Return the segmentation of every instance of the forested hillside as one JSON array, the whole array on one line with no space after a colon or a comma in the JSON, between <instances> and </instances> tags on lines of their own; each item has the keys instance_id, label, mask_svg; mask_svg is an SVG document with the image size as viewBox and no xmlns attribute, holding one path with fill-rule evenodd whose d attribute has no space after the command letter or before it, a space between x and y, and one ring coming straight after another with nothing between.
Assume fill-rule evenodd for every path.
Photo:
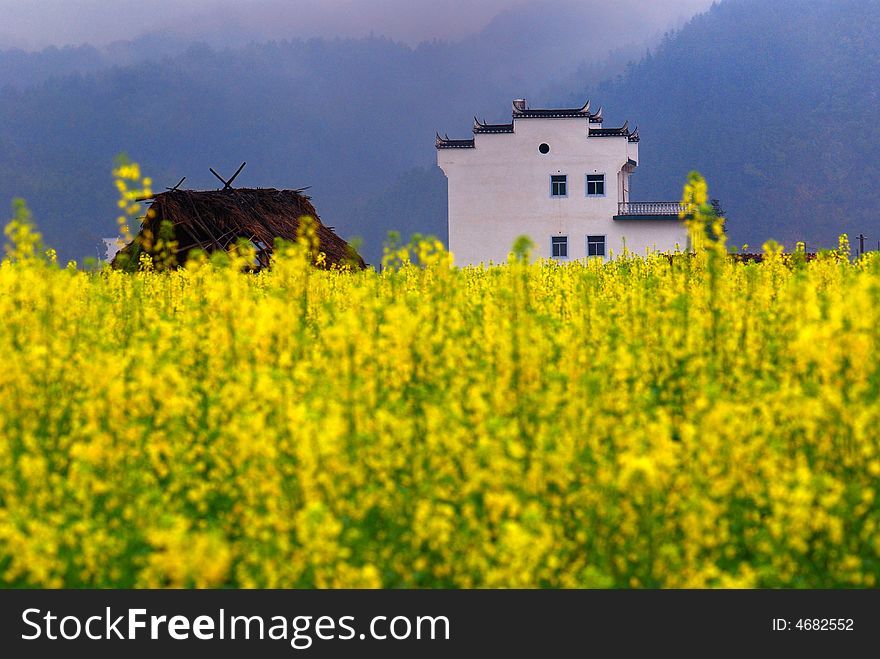
<instances>
[{"instance_id":1,"label":"forested hillside","mask_svg":"<svg viewBox=\"0 0 880 659\"><path fill-rule=\"evenodd\" d=\"M525 11L503 15L480 33L456 43L432 42L414 48L382 38L290 40L223 49L201 45L186 46L157 36L99 51L86 47L34 54L0 53L0 208L7 208L12 196L26 196L48 241L67 259L95 255L100 237L114 233L114 192L108 175L113 157L122 149L141 162L160 190L187 176L187 186L214 188L208 166L229 174L244 160L249 163L236 183L249 186L308 187L322 218L346 237L362 236L367 260L376 263L387 230L445 235L445 179L434 165L433 132L467 136L474 113L491 121L507 119L512 98L526 96L533 105L581 105L586 97L605 107L609 125L628 119L641 127L641 163L632 183L636 199L675 199L689 169L702 170L728 213L731 241L756 245L771 237L790 245L804 239L809 246L834 245L840 232L865 233L874 246L880 238L877 107L880 84L880 5L849 0L725 0L668 36L638 63L625 66L626 58L638 59L645 48L627 42L624 26ZM560 21L568 26L551 45L533 39Z\"/></svg>"},{"instance_id":2,"label":"forested hillside","mask_svg":"<svg viewBox=\"0 0 880 659\"><path fill-rule=\"evenodd\" d=\"M514 96L549 97L571 87L568 83L580 66L596 83L610 72L621 70L626 52L640 52L635 45L608 55L614 41L608 37L613 21L594 21L575 3L569 3L550 16L540 11L541 4L502 14L481 32L455 43L429 42L415 48L382 38L289 40L224 49L201 44L185 47L171 37L155 35L101 49L88 47L0 53L0 204L7 209L12 196L26 196L49 243L58 246L63 259L95 255L101 237L115 233L115 203L109 172L114 155L125 149L152 174L159 189L187 176L186 186L214 188L209 166L230 174L244 160L249 164L237 181L239 185L295 188L307 186L323 219L347 237L362 236L366 258L376 263L388 230L417 231L445 236L445 180L434 165L434 132L468 132L474 114L504 117ZM548 34L561 17L566 27L553 42L537 41L534 34ZM560 62L560 52L577 53ZM633 34L647 34L644 23Z\"/></svg>"},{"instance_id":3,"label":"forested hillside","mask_svg":"<svg viewBox=\"0 0 880 659\"><path fill-rule=\"evenodd\" d=\"M633 180L634 196L640 199L675 197L688 170L699 169L728 213L731 241L758 245L772 237L792 247L797 240L805 240L809 246L835 246L839 232L864 233L876 250L880 236L880 156L880 114L880 3L849 0L726 0L695 19L621 77L593 88L589 93L603 103L615 120L627 118L641 126L640 166ZM576 94L566 100L574 103L584 94Z\"/></svg>"}]
</instances>

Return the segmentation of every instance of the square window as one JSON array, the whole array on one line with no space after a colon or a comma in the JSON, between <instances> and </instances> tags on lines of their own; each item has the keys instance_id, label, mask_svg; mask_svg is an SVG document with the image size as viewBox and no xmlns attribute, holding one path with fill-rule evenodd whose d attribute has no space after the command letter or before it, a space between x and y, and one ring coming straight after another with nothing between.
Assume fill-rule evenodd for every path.
<instances>
[{"instance_id":1,"label":"square window","mask_svg":"<svg viewBox=\"0 0 880 659\"><path fill-rule=\"evenodd\" d=\"M587 256L598 256L605 257L606 253L605 245L606 241L606 237L603 235L589 235L587 238Z\"/></svg>"},{"instance_id":2,"label":"square window","mask_svg":"<svg viewBox=\"0 0 880 659\"><path fill-rule=\"evenodd\" d=\"M587 196L605 196L605 174L588 174L586 178L586 192Z\"/></svg>"},{"instance_id":3,"label":"square window","mask_svg":"<svg viewBox=\"0 0 880 659\"><path fill-rule=\"evenodd\" d=\"M551 237L551 253L553 258L567 258L567 236L560 237Z\"/></svg>"},{"instance_id":4,"label":"square window","mask_svg":"<svg viewBox=\"0 0 880 659\"><path fill-rule=\"evenodd\" d=\"M563 197L567 196L567 175L551 175L551 196L557 197L559 196Z\"/></svg>"}]
</instances>

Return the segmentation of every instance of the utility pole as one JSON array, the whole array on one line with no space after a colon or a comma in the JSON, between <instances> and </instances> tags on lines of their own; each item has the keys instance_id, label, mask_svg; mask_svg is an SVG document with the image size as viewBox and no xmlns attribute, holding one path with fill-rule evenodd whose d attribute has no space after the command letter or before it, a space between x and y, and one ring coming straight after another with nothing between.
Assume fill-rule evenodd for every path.
<instances>
[{"instance_id":1,"label":"utility pole","mask_svg":"<svg viewBox=\"0 0 880 659\"><path fill-rule=\"evenodd\" d=\"M864 253L864 242L866 238L861 232L858 237L859 239L859 257L861 257Z\"/></svg>"}]
</instances>

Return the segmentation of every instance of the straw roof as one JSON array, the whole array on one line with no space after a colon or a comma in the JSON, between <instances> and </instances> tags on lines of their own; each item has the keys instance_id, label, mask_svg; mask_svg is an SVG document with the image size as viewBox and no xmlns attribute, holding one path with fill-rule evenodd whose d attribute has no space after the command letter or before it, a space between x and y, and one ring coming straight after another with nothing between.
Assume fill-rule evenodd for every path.
<instances>
[{"instance_id":1,"label":"straw roof","mask_svg":"<svg viewBox=\"0 0 880 659\"><path fill-rule=\"evenodd\" d=\"M275 239L280 238L293 243L296 239L301 217L308 216L314 218L321 251L326 254L326 267L338 264L350 263L353 267L365 268L364 261L347 242L322 223L309 197L300 190L230 188L216 191L173 190L155 195L135 240L119 252L131 256L134 242L142 246L145 234L155 238L159 236L162 223L167 220L172 226L177 247L177 264L183 264L191 250L197 248L209 253L218 250L227 250L243 238L251 241L257 248L257 256L260 266L268 266ZM115 257L112 265L118 265Z\"/></svg>"}]
</instances>

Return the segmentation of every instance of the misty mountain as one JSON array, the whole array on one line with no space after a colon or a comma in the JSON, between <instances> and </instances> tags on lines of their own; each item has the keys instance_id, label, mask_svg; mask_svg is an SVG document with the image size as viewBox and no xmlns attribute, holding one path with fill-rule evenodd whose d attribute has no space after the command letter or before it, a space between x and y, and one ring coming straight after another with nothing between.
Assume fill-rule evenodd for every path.
<instances>
[{"instance_id":1,"label":"misty mountain","mask_svg":"<svg viewBox=\"0 0 880 659\"><path fill-rule=\"evenodd\" d=\"M588 94L605 106L610 121L640 124L640 166L633 178L634 199L677 199L688 170L697 169L707 177L712 195L720 198L727 214L731 243L758 247L771 237L791 248L801 239L811 248L836 246L839 233L847 232L852 243L861 231L875 249L880 239L880 170L878 109L880 98L880 3L849 0L726 0L691 21L620 77L557 101L575 103Z\"/></svg>"},{"instance_id":2,"label":"misty mountain","mask_svg":"<svg viewBox=\"0 0 880 659\"><path fill-rule=\"evenodd\" d=\"M308 189L323 220L347 237L363 236L365 259L376 264L388 230L446 235L445 179L435 166L434 131L467 137L474 113L491 121L508 121L511 98L526 96L533 105L580 106L586 98L605 107L608 126L628 120L641 126L641 163L633 179L634 199L677 199L688 170L700 169L728 213L731 242L756 246L771 236L791 246L798 239L813 247L834 245L840 231L880 240L880 193L876 186L880 132L877 124L880 6L851 0L725 0L668 36L639 62L625 65L632 46L609 55L608 44L627 41L608 37L611 24L534 9L504 13L478 35L454 43L431 42L412 47L383 38L289 40L222 49L199 44L179 51L172 39L154 46L117 45L123 54L99 64L84 50L80 70L64 62L28 84L8 84L0 93L0 208L16 195L27 198L47 239L67 259L93 254L99 238L115 232L114 190L108 177L113 156L123 150L142 163L160 190L187 175L186 187L215 188L208 166L228 174L247 161L237 185ZM534 35L559 33L558 43L541 45ZM582 27L554 31L553 25L576 23ZM570 43L568 58L559 48Z\"/></svg>"},{"instance_id":3,"label":"misty mountain","mask_svg":"<svg viewBox=\"0 0 880 659\"><path fill-rule=\"evenodd\" d=\"M0 89L7 87L25 88L40 84L50 79L72 75L92 73L111 68L177 55L186 51L191 43L171 34L156 32L143 35L133 40L116 42L100 47L87 44L61 47L52 46L33 52L16 48L0 50Z\"/></svg>"},{"instance_id":4,"label":"misty mountain","mask_svg":"<svg viewBox=\"0 0 880 659\"><path fill-rule=\"evenodd\" d=\"M483 36L454 43L434 41L415 48L383 38L288 40L218 50L202 43L174 53L177 42L145 39L105 49L60 49L71 57L61 64L52 49L30 58L32 84L9 78L0 95L0 203L6 208L13 195L27 198L47 239L65 259L94 255L100 238L115 233L114 191L109 176L113 156L122 150L141 163L160 189L187 177L186 186L213 189L217 184L207 168L230 173L243 161L249 163L236 183L246 187L308 188L322 219L346 237L361 236L368 261L378 262L383 239L390 229L445 235L445 180L435 166L434 131L469 132L474 113L503 119L514 96L550 88L589 59L605 62L597 71L613 71L617 60L580 43L577 58L558 61L559 44L524 59L523 44L536 33L552 34L552 25L562 17L584 26L580 32L568 30L568 40L605 28L605 23L588 21L575 4L549 15L539 11L506 12L486 28ZM18 55L0 55L0 72L4 60ZM148 58L153 43L157 58ZM596 32L595 44L606 43Z\"/></svg>"}]
</instances>

